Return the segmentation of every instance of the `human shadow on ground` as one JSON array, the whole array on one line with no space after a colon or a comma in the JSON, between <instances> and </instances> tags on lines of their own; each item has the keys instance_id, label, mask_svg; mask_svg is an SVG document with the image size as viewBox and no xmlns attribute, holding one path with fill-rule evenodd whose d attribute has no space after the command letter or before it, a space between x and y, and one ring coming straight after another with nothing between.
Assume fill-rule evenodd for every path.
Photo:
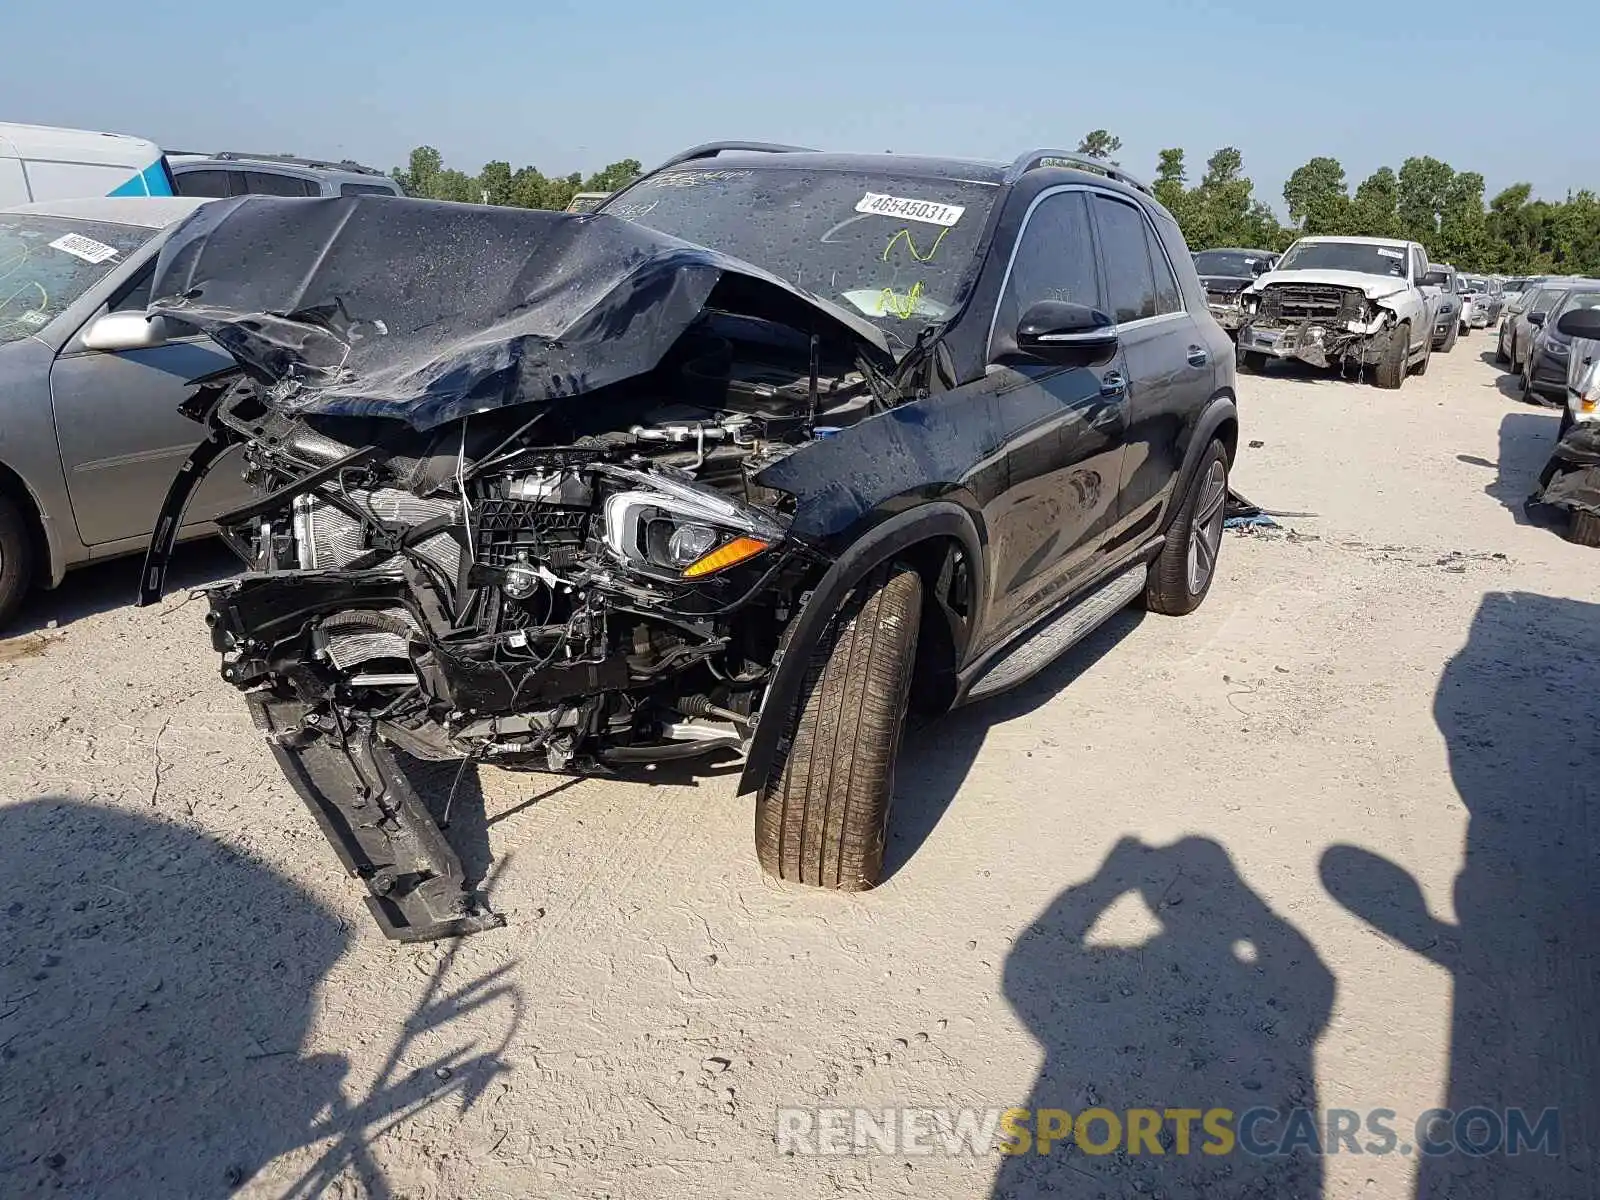
<instances>
[{"instance_id":1,"label":"human shadow on ground","mask_svg":"<svg viewBox=\"0 0 1600 1200\"><path fill-rule=\"evenodd\" d=\"M313 1051L309 1039L318 987L353 939L339 918L268 866L227 845L173 823L70 798L46 797L0 805L0 1194L138 1198L226 1196L283 1154L303 1150L309 1164L285 1195L322 1195L341 1175L378 1200L392 1194L369 1148L387 1126L443 1099L470 1104L501 1069L502 1046L438 1051L451 1044L450 1023L489 1004L503 1007L508 1039L517 1023L521 1000L497 973L452 989L445 984L446 958L411 1013L371 1014L373 1031L395 1030L392 1050L371 1085L352 1086L343 1054Z\"/></svg>"},{"instance_id":2,"label":"human shadow on ground","mask_svg":"<svg viewBox=\"0 0 1600 1200\"><path fill-rule=\"evenodd\" d=\"M1405 867L1353 846L1332 846L1320 864L1325 887L1341 904L1393 940L1451 971L1454 980L1448 1091L1441 1105L1457 1113L1485 1107L1504 1124L1507 1109L1521 1108L1534 1129L1545 1109L1559 1109L1559 1152L1424 1155L1419 1165L1418 1200L1600 1196L1600 1027L1595 1020L1600 981L1600 741L1596 733L1594 699L1600 695L1600 605L1524 593L1486 595L1464 647L1447 665L1436 693L1433 715L1447 743L1452 782L1469 814L1464 860L1454 887L1455 923L1431 915L1417 883ZM1471 1145L1486 1145L1492 1130L1481 1120L1466 1131ZM1460 1132L1447 1126L1436 1128L1436 1140L1447 1143Z\"/></svg>"},{"instance_id":3,"label":"human shadow on ground","mask_svg":"<svg viewBox=\"0 0 1600 1200\"><path fill-rule=\"evenodd\" d=\"M1090 1109L1108 1110L1123 1122L1121 1141L1111 1153L1090 1154L1072 1140L1003 1159L994 1187L995 1200L1024 1200L1036 1196L1264 1197L1311 1200L1321 1194L1321 1160L1300 1149L1277 1158L1203 1150L1224 1142L1205 1131L1199 1111L1230 1109L1237 1125L1251 1108L1316 1109L1312 1052L1331 1011L1335 983L1310 943L1242 881L1224 848L1212 840L1191 836L1168 846L1149 846L1128 837L1118 843L1092 879L1066 890L1018 937L1004 968L1004 995L1044 1051L1044 1063L1024 1107L1061 1109L1076 1116ZM1160 1155L1147 1144L1131 1155L1126 1115L1131 1108L1162 1112ZM1291 1131L1286 1115L1252 1126L1252 1144L1280 1143ZM1147 928L1136 932L1123 920L1096 933L1103 916L1126 901ZM1166 1109L1195 1109L1187 1148ZM1109 1128L1102 1118L1090 1127L1092 1143L1108 1141Z\"/></svg>"}]
</instances>

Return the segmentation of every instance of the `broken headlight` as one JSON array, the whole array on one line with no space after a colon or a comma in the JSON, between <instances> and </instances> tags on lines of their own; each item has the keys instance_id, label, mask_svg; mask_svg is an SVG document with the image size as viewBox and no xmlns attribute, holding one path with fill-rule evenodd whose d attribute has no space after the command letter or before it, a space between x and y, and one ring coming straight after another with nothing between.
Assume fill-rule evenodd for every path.
<instances>
[{"instance_id":1,"label":"broken headlight","mask_svg":"<svg viewBox=\"0 0 1600 1200\"><path fill-rule=\"evenodd\" d=\"M770 548L782 538L782 529L762 512L695 484L615 467L613 472L645 486L612 494L605 502L605 543L613 555L624 564L672 574L685 579L698 579L750 559Z\"/></svg>"}]
</instances>

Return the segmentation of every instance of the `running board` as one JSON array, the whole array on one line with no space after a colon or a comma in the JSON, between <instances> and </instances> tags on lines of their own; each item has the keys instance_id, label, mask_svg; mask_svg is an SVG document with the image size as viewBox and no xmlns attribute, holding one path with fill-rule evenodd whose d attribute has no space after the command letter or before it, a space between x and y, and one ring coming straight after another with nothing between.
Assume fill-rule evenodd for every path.
<instances>
[{"instance_id":1,"label":"running board","mask_svg":"<svg viewBox=\"0 0 1600 1200\"><path fill-rule=\"evenodd\" d=\"M505 925L504 918L479 906L476 896L467 888L461 860L405 777L387 746L375 742L369 733L307 728L304 706L259 692L246 696L253 720L266 737L283 772L309 809L346 870L366 884L368 908L385 936L400 942L419 942L466 935Z\"/></svg>"},{"instance_id":2,"label":"running board","mask_svg":"<svg viewBox=\"0 0 1600 1200\"><path fill-rule=\"evenodd\" d=\"M1143 561L1109 580L1098 589L1038 626L986 664L966 690L962 703L976 701L1018 685L1034 675L1136 598L1145 589L1149 567Z\"/></svg>"}]
</instances>

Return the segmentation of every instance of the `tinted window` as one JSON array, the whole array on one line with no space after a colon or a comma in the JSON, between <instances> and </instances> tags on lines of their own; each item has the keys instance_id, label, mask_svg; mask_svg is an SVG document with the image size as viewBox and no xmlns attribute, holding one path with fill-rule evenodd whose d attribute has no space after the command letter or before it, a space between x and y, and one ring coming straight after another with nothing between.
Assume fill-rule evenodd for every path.
<instances>
[{"instance_id":1,"label":"tinted window","mask_svg":"<svg viewBox=\"0 0 1600 1200\"><path fill-rule=\"evenodd\" d=\"M321 194L316 182L295 176L259 171L246 171L244 175L245 190L249 194L288 196L304 196Z\"/></svg>"},{"instance_id":2,"label":"tinted window","mask_svg":"<svg viewBox=\"0 0 1600 1200\"><path fill-rule=\"evenodd\" d=\"M341 185L339 194L343 196L366 195L380 195L391 196L395 195L394 189L388 186L375 184L356 184L346 183Z\"/></svg>"},{"instance_id":3,"label":"tinted window","mask_svg":"<svg viewBox=\"0 0 1600 1200\"><path fill-rule=\"evenodd\" d=\"M1084 196L1077 192L1049 195L1035 206L1019 239L996 324L1009 335L1030 305L1045 300L1066 301L1100 309L1103 305Z\"/></svg>"},{"instance_id":4,"label":"tinted window","mask_svg":"<svg viewBox=\"0 0 1600 1200\"><path fill-rule=\"evenodd\" d=\"M220 198L230 196L230 172L219 170L199 170L175 173L178 194L183 196Z\"/></svg>"},{"instance_id":5,"label":"tinted window","mask_svg":"<svg viewBox=\"0 0 1600 1200\"><path fill-rule=\"evenodd\" d=\"M1164 251L1158 234L1148 222L1144 222L1149 253L1156 285L1157 311L1162 314L1183 311L1184 305L1178 283Z\"/></svg>"},{"instance_id":6,"label":"tinted window","mask_svg":"<svg viewBox=\"0 0 1600 1200\"><path fill-rule=\"evenodd\" d=\"M1098 195L1096 201L1102 251L1107 273L1107 289L1111 314L1116 322L1124 323L1156 315L1158 310L1156 288L1151 266L1145 221L1139 211L1129 204Z\"/></svg>"}]
</instances>

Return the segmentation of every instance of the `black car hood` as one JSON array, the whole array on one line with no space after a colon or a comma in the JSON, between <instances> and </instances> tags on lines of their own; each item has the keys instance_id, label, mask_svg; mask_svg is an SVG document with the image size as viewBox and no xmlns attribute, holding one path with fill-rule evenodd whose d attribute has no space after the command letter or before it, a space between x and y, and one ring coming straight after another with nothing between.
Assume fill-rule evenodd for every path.
<instances>
[{"instance_id":1,"label":"black car hood","mask_svg":"<svg viewBox=\"0 0 1600 1200\"><path fill-rule=\"evenodd\" d=\"M1207 291L1219 294L1233 294L1241 291L1254 281L1254 277L1243 277L1219 275L1200 275L1203 288Z\"/></svg>"},{"instance_id":2,"label":"black car hood","mask_svg":"<svg viewBox=\"0 0 1600 1200\"><path fill-rule=\"evenodd\" d=\"M724 308L848 339L886 366L893 362L884 334L868 322L749 263L614 217L368 196L325 199L247 197L204 205L176 229L159 253L150 308L198 327L270 388L269 402L290 412L399 418L421 431L489 409L583 394L650 371L706 308Z\"/></svg>"}]
</instances>

